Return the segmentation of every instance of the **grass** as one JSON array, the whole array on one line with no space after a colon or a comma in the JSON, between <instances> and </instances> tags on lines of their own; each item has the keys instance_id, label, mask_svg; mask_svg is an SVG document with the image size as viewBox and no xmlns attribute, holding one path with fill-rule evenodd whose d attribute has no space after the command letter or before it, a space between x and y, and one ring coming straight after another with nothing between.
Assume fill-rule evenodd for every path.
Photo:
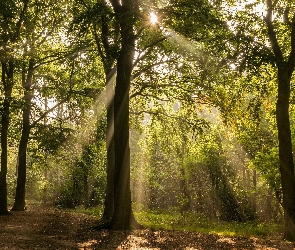
<instances>
[{"instance_id":1,"label":"grass","mask_svg":"<svg viewBox=\"0 0 295 250\"><path fill-rule=\"evenodd\" d=\"M84 206L80 206L73 209L68 210L73 213L80 213L85 214L89 216L94 217L96 219L100 219L102 217L103 211L103 207L94 207L84 208Z\"/></svg>"},{"instance_id":2,"label":"grass","mask_svg":"<svg viewBox=\"0 0 295 250\"><path fill-rule=\"evenodd\" d=\"M180 213L179 211L171 209L170 211L158 210L148 210L136 204L133 209L135 216L139 223L148 228L169 230L173 230L194 232L198 232L206 234L217 234L221 236L244 236L248 237L253 236L266 236L283 233L285 227L281 224L253 221L241 223L235 222L228 222L209 219L197 213L191 212ZM71 213L81 213L92 217L95 219L100 219L103 213L103 207L92 207L85 209L82 205L74 209L66 209ZM27 206L41 205L41 201L27 200ZM11 199L10 201L11 205L13 203Z\"/></svg>"},{"instance_id":3,"label":"grass","mask_svg":"<svg viewBox=\"0 0 295 250\"><path fill-rule=\"evenodd\" d=\"M224 236L265 236L270 235L276 233L281 233L283 230L283 225L276 224L272 223L267 223L254 221L242 223L234 222L227 222L216 220L210 220L198 214L190 212L184 213L177 212L173 211L167 212L140 210L134 213L139 223L147 227L152 228L158 229L177 230L184 231L197 232L209 234L216 234Z\"/></svg>"},{"instance_id":4,"label":"grass","mask_svg":"<svg viewBox=\"0 0 295 250\"><path fill-rule=\"evenodd\" d=\"M241 223L235 222L228 222L209 219L196 213L191 212L181 213L175 210L167 211L153 211L140 208L134 208L134 214L139 223L148 228L169 230L173 230L194 232L198 232L206 234L217 234L221 236L243 236L247 237L254 236L258 237L271 235L283 232L283 225L279 224L262 222L254 221ZM74 213L82 213L93 217L97 219L101 218L103 211L103 207L93 207L85 209L83 206L69 210Z\"/></svg>"}]
</instances>

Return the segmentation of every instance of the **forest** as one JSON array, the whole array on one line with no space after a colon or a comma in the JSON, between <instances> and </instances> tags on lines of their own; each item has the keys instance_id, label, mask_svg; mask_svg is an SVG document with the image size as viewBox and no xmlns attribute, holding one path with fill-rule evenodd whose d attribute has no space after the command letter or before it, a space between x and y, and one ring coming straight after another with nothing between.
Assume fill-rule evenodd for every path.
<instances>
[{"instance_id":1,"label":"forest","mask_svg":"<svg viewBox=\"0 0 295 250\"><path fill-rule=\"evenodd\" d=\"M194 234L183 235L187 232L205 232L208 242L219 241L216 235L230 236L228 228L241 228L236 234L242 237L259 234L263 236L276 232L279 238L276 244L288 244L273 248L249 246L227 243L224 249L293 249L295 245L295 180L293 146L295 142L295 95L293 91L295 79L295 2L285 0L88 0L0 0L0 51L1 73L0 123L1 145L0 188L0 239L6 235L10 223L21 223L30 213L32 222L46 212L67 224L77 222L84 230L104 234L96 237L111 237L112 232L126 232L130 230L164 230L156 234L170 240L168 247L157 245L152 248L121 247L116 249L221 249L216 245L172 246L174 232L181 238L191 237L195 243ZM97 238L95 243L79 248L54 245L53 249L115 249L105 245L101 247ZM145 231L134 231L133 240L143 237ZM148 231L149 237L159 231ZM244 236L243 228L251 232ZM16 246L7 249L24 249ZM40 245L39 249L50 249Z\"/></svg>"}]
</instances>

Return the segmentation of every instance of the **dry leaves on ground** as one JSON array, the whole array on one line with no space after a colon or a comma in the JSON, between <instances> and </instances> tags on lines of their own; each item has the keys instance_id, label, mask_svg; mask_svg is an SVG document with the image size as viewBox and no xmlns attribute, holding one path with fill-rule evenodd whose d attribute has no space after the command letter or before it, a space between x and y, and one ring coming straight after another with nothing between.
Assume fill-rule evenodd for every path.
<instances>
[{"instance_id":1,"label":"dry leaves on ground","mask_svg":"<svg viewBox=\"0 0 295 250\"><path fill-rule=\"evenodd\" d=\"M36 207L32 207L28 210L23 212L14 212L9 216L0 216L0 249L18 250L23 249L116 249L155 249L182 249L189 250L196 249L200 250L219 249L247 249L288 250L295 249L295 244L281 240L281 235L262 238L250 237L223 237L211 234L203 234L191 232L170 231L166 230L149 230L121 231L95 230L90 227L95 226L95 221L92 217L81 214L75 214L52 208Z\"/></svg>"}]
</instances>

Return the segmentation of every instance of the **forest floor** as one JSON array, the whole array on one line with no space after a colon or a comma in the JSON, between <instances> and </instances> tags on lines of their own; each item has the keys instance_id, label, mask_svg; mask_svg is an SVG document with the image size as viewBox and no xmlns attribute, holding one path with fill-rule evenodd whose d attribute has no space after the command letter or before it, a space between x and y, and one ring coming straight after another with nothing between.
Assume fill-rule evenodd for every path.
<instances>
[{"instance_id":1,"label":"forest floor","mask_svg":"<svg viewBox=\"0 0 295 250\"><path fill-rule=\"evenodd\" d=\"M57 209L35 206L24 212L13 212L8 216L0 216L0 249L15 249L19 250L24 249L125 249L169 249L184 249L188 250L197 249L211 250L220 249L259 249L284 250L295 249L295 244L281 240L283 235L274 235L266 237L236 237L220 236L212 234L203 234L195 232L187 232L163 230L153 230L149 229L130 231L118 231L96 230L90 227L95 226L95 221L93 217L82 214L74 213Z\"/></svg>"}]
</instances>

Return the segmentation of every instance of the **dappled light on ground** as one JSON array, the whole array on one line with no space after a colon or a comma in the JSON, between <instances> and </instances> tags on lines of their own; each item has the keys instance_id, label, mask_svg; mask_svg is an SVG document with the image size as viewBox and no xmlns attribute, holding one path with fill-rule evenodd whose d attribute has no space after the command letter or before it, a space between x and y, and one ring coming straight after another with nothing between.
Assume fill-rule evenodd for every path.
<instances>
[{"instance_id":1,"label":"dappled light on ground","mask_svg":"<svg viewBox=\"0 0 295 250\"><path fill-rule=\"evenodd\" d=\"M215 234L203 234L195 232L185 232L169 230L154 230L150 229L130 231L119 231L95 230L90 227L95 225L96 221L93 217L59 210L50 208L33 207L27 211L21 212L14 212L9 216L4 216L0 217L0 249L105 249L142 249L183 249L188 250L197 249L201 250L212 249L248 249L289 250L294 249L295 244L281 240L282 235L274 235L262 238L252 237L239 237L219 236Z\"/></svg>"}]
</instances>

